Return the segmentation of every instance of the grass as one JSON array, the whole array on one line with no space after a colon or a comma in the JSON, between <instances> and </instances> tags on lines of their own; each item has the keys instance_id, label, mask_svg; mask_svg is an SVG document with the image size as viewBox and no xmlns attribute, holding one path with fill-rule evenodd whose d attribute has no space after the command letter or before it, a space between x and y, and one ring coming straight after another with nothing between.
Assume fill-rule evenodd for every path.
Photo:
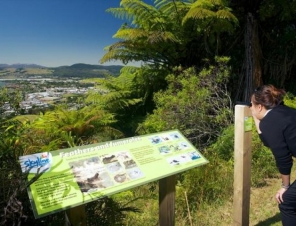
<instances>
[{"instance_id":1,"label":"grass","mask_svg":"<svg viewBox=\"0 0 296 226\"><path fill-rule=\"evenodd\" d=\"M22 122L27 120L32 121L34 121L37 117L38 119L38 115L18 115L20 116L16 116L14 119L18 120Z\"/></svg>"},{"instance_id":2,"label":"grass","mask_svg":"<svg viewBox=\"0 0 296 226\"><path fill-rule=\"evenodd\" d=\"M281 182L280 178L275 178L273 179L266 179L267 185L261 188L253 188L251 191L250 215L250 225L259 226L278 226L282 225L281 222L280 211L279 213L278 205L275 199L275 195L277 191L280 187Z\"/></svg>"},{"instance_id":3,"label":"grass","mask_svg":"<svg viewBox=\"0 0 296 226\"><path fill-rule=\"evenodd\" d=\"M263 187L259 188L251 188L250 207L249 226L281 226L281 220L279 211L278 206L276 202L274 197L276 192L280 185L280 178L275 178L273 179L267 179L267 185ZM233 200L229 200L221 206L207 206L203 208L199 214L196 213L196 217L202 217L202 223L198 222L191 226L213 226L217 225L222 226L226 226L233 225ZM177 223L176 226L182 226Z\"/></svg>"},{"instance_id":4,"label":"grass","mask_svg":"<svg viewBox=\"0 0 296 226\"><path fill-rule=\"evenodd\" d=\"M263 187L259 188L251 188L250 201L250 205L249 226L282 226L281 222L280 213L276 201L274 197L276 192L279 188L281 182L279 178L275 178L271 179L266 179L267 184ZM196 218L201 218L201 221L196 221L191 226L226 226L233 225L233 200L229 200L222 205L218 206L204 206L199 214L198 211L194 214ZM182 226L186 224L180 223L182 224L177 223L176 226Z\"/></svg>"},{"instance_id":5,"label":"grass","mask_svg":"<svg viewBox=\"0 0 296 226\"><path fill-rule=\"evenodd\" d=\"M275 178L271 179L266 179L267 185L259 188L251 188L250 205L249 226L281 226L281 219L280 214L277 203L275 199L275 194L279 188L281 182L280 178ZM193 220L192 226L226 226L233 225L233 200L229 200L222 205L218 206L205 206L201 208L200 212L191 213L193 218L201 218L201 221ZM182 226L186 224L176 222L176 226ZM295 169L292 170L292 175L296 173Z\"/></svg>"},{"instance_id":6,"label":"grass","mask_svg":"<svg viewBox=\"0 0 296 226\"><path fill-rule=\"evenodd\" d=\"M281 181L279 177L277 178L265 179L266 185L259 187L251 187L250 201L249 226L281 226L281 218L277 203L274 197L280 186ZM176 211L175 218L175 226L227 226L234 225L233 220L233 202L232 197L223 203L218 203L209 205L205 204L195 208L197 210L190 210L190 215L188 212L187 216L180 216ZM157 225L158 214L158 202L156 198L155 202L147 201L139 208L144 212L135 214L130 218L134 219L130 222L126 222L127 226L131 225L136 226L142 226L144 221L148 225ZM296 171L295 166L292 170L292 175L295 175Z\"/></svg>"}]
</instances>

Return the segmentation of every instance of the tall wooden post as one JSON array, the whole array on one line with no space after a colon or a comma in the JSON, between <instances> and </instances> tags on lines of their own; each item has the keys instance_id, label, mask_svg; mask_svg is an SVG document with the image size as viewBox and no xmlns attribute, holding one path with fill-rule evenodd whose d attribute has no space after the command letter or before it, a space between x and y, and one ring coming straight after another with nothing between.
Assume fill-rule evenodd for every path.
<instances>
[{"instance_id":1,"label":"tall wooden post","mask_svg":"<svg viewBox=\"0 0 296 226\"><path fill-rule=\"evenodd\" d=\"M159 180L159 225L162 226L174 226L175 224L175 193L176 179L176 175L173 175Z\"/></svg>"},{"instance_id":2,"label":"tall wooden post","mask_svg":"<svg viewBox=\"0 0 296 226\"><path fill-rule=\"evenodd\" d=\"M251 111L248 106L244 105L235 105L235 131L234 138L235 136L234 147L234 186L233 205L234 209L233 214L234 226L249 226L249 220L250 198L251 176L251 147L252 131L252 118Z\"/></svg>"}]
</instances>

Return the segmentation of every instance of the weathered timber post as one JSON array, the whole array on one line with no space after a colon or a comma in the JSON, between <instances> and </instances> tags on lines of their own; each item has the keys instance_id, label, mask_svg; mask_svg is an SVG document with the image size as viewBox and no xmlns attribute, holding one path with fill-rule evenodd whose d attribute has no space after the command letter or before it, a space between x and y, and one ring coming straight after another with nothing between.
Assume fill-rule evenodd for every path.
<instances>
[{"instance_id":1,"label":"weathered timber post","mask_svg":"<svg viewBox=\"0 0 296 226\"><path fill-rule=\"evenodd\" d=\"M159 225L162 226L174 226L175 224L175 191L176 179L176 175L173 175L159 180Z\"/></svg>"},{"instance_id":2,"label":"weathered timber post","mask_svg":"<svg viewBox=\"0 0 296 226\"><path fill-rule=\"evenodd\" d=\"M86 218L85 205L79 205L81 206L74 207L70 209L66 210L66 221L65 226L86 226Z\"/></svg>"},{"instance_id":3,"label":"weathered timber post","mask_svg":"<svg viewBox=\"0 0 296 226\"><path fill-rule=\"evenodd\" d=\"M235 131L234 138L235 136L234 145L234 183L233 206L233 214L234 226L249 226L249 220L250 198L251 176L251 150L252 128L252 116L251 111L248 106L244 105L235 105Z\"/></svg>"}]
</instances>

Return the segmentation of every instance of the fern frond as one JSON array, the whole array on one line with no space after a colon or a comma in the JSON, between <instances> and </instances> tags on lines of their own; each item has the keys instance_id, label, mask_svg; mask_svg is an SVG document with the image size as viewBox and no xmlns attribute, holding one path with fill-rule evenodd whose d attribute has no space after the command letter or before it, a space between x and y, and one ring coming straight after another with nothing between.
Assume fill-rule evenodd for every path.
<instances>
[{"instance_id":1,"label":"fern frond","mask_svg":"<svg viewBox=\"0 0 296 226\"><path fill-rule=\"evenodd\" d=\"M142 27L145 27L146 23L155 18L155 16L156 18L158 13L157 11L154 7L142 1L136 0L122 0L120 4L122 6L121 7L125 8L127 12L131 15L133 15L133 19L132 24L135 25Z\"/></svg>"},{"instance_id":2,"label":"fern frond","mask_svg":"<svg viewBox=\"0 0 296 226\"><path fill-rule=\"evenodd\" d=\"M122 69L121 67L120 74L132 74L136 72L138 69L139 71L139 68L134 66L124 66Z\"/></svg>"},{"instance_id":3,"label":"fern frond","mask_svg":"<svg viewBox=\"0 0 296 226\"><path fill-rule=\"evenodd\" d=\"M162 12L166 14L177 13L180 11L187 10L189 9L191 4L187 2L179 0L155 0L155 7L159 9Z\"/></svg>"},{"instance_id":4,"label":"fern frond","mask_svg":"<svg viewBox=\"0 0 296 226\"><path fill-rule=\"evenodd\" d=\"M216 14L217 18L224 19L225 19L234 23L234 24L238 24L239 23L237 18L228 10L222 9L223 10L218 10Z\"/></svg>"},{"instance_id":5,"label":"fern frond","mask_svg":"<svg viewBox=\"0 0 296 226\"><path fill-rule=\"evenodd\" d=\"M133 19L133 15L128 12L129 11L124 8L110 8L105 11L107 12L112 13L115 17L120 19L125 20L131 21Z\"/></svg>"},{"instance_id":6,"label":"fern frond","mask_svg":"<svg viewBox=\"0 0 296 226\"><path fill-rule=\"evenodd\" d=\"M140 28L135 28L131 29L119 29L113 37L114 38L129 40L132 40L140 38L147 36L147 32Z\"/></svg>"},{"instance_id":7,"label":"fern frond","mask_svg":"<svg viewBox=\"0 0 296 226\"><path fill-rule=\"evenodd\" d=\"M202 20L212 18L216 18L216 16L215 12L212 11L207 9L201 8L193 8L195 9L190 9L186 15L183 19L183 24L189 19L198 19Z\"/></svg>"}]
</instances>

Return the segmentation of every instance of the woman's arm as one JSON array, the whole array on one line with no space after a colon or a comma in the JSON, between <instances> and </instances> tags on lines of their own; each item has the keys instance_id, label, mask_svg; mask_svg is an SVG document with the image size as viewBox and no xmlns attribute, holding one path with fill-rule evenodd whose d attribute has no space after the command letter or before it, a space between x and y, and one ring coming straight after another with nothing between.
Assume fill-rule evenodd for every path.
<instances>
[{"instance_id":1,"label":"woman's arm","mask_svg":"<svg viewBox=\"0 0 296 226\"><path fill-rule=\"evenodd\" d=\"M290 175L285 175L281 174L282 182L282 187L284 188L288 188L290 185Z\"/></svg>"},{"instance_id":2,"label":"woman's arm","mask_svg":"<svg viewBox=\"0 0 296 226\"><path fill-rule=\"evenodd\" d=\"M282 183L281 187L276 194L275 199L276 197L276 199L279 204L283 202L284 202L283 197L283 195L288 188L289 188L290 184L290 175L286 175L282 174L281 173Z\"/></svg>"}]
</instances>

